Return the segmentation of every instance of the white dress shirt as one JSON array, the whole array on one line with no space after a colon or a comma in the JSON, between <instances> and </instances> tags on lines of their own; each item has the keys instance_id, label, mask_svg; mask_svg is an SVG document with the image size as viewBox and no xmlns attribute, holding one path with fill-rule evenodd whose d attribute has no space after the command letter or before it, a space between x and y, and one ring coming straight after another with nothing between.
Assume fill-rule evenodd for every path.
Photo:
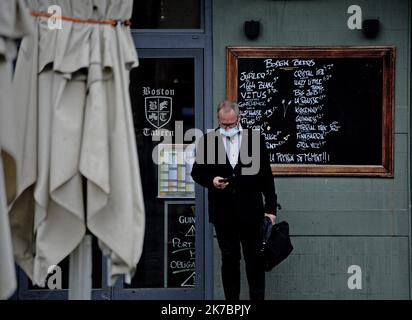
<instances>
[{"instance_id":1,"label":"white dress shirt","mask_svg":"<svg viewBox=\"0 0 412 320\"><path fill-rule=\"evenodd\" d=\"M226 152L231 165L234 169L238 161L239 153L242 139L243 129L239 123L239 133L230 138L222 135L222 137Z\"/></svg>"}]
</instances>

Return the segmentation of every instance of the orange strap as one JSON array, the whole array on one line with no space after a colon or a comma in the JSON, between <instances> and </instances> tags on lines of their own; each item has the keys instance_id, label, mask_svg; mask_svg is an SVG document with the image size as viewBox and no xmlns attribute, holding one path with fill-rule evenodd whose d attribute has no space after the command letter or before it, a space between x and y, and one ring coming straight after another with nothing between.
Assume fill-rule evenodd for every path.
<instances>
[{"instance_id":1,"label":"orange strap","mask_svg":"<svg viewBox=\"0 0 412 320\"><path fill-rule=\"evenodd\" d=\"M43 12L33 11L32 10L31 15L35 17L44 17L51 18L52 16L55 18L67 21L69 21L77 23L83 23L100 24L104 24L108 25L117 26L118 23L121 23L127 26L130 26L131 24L130 20L121 21L111 20L102 20L88 19L84 19L66 16L55 16L51 14Z\"/></svg>"}]
</instances>

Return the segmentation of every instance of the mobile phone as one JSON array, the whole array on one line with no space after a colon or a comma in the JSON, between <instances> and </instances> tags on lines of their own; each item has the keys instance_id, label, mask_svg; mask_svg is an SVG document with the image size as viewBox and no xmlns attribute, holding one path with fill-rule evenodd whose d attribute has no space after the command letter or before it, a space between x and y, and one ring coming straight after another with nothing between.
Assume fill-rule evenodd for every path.
<instances>
[{"instance_id":1,"label":"mobile phone","mask_svg":"<svg viewBox=\"0 0 412 320\"><path fill-rule=\"evenodd\" d=\"M228 182L232 179L230 178L221 178L223 179L219 179L220 184L221 183Z\"/></svg>"}]
</instances>

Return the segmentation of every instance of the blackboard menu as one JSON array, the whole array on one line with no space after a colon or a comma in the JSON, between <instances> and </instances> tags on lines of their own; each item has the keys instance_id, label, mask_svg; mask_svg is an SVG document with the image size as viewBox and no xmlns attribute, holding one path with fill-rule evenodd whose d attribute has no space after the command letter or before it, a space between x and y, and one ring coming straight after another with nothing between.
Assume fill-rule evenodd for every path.
<instances>
[{"instance_id":1,"label":"blackboard menu","mask_svg":"<svg viewBox=\"0 0 412 320\"><path fill-rule=\"evenodd\" d=\"M166 261L167 287L193 287L195 284L196 252L195 243L196 235L195 212L195 206L193 202L167 201L165 204L166 208L165 212L166 216L165 221L165 225L167 237L167 241L165 251L167 255Z\"/></svg>"},{"instance_id":2,"label":"blackboard menu","mask_svg":"<svg viewBox=\"0 0 412 320\"><path fill-rule=\"evenodd\" d=\"M228 97L232 100L237 101L240 109L242 126L259 130L264 137L274 172L294 174L351 174L392 176L392 151L393 70L394 48L352 48L345 50L345 48L291 48L279 49L257 48L228 48Z\"/></svg>"}]
</instances>

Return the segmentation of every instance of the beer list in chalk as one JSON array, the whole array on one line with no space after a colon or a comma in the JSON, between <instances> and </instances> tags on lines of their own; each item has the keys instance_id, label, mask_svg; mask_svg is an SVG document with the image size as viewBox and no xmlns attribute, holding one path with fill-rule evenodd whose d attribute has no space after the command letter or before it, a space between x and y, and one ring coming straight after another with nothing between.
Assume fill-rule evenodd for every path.
<instances>
[{"instance_id":1,"label":"beer list in chalk","mask_svg":"<svg viewBox=\"0 0 412 320\"><path fill-rule=\"evenodd\" d=\"M329 83L333 77L334 63L325 59L285 59L263 58L261 59L253 59L253 70L248 64L251 59L239 59L238 90L238 101L242 119L242 126L257 129L264 135L271 163L286 164L327 164L331 162L331 155L328 144L329 138L339 132L341 127L339 121L328 116L327 92Z\"/></svg>"},{"instance_id":2,"label":"beer list in chalk","mask_svg":"<svg viewBox=\"0 0 412 320\"><path fill-rule=\"evenodd\" d=\"M192 287L195 285L196 265L196 254L195 241L196 237L195 212L195 206L193 202L165 201L166 211L165 209L167 225L166 226L167 230L166 234L167 244L166 253L167 251L166 266L167 282L165 287Z\"/></svg>"}]
</instances>

